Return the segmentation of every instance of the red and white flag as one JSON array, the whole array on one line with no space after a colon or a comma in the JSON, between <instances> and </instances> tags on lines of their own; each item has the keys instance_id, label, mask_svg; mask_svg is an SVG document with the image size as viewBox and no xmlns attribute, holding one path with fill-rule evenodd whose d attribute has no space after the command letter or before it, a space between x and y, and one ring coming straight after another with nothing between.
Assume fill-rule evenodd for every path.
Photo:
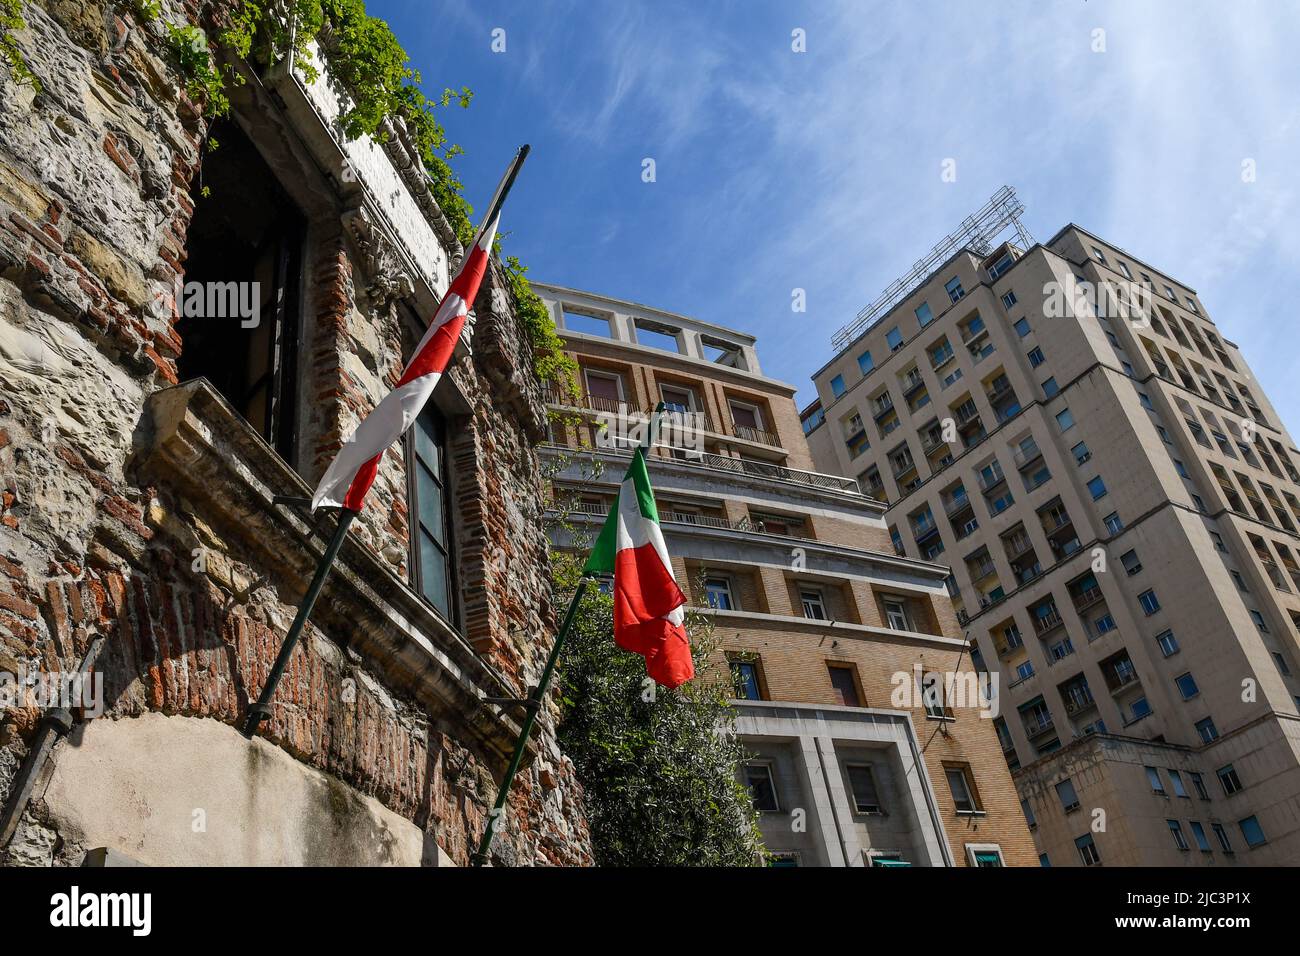
<instances>
[{"instance_id":1,"label":"red and white flag","mask_svg":"<svg viewBox=\"0 0 1300 956\"><path fill-rule=\"evenodd\" d=\"M424 335L395 387L356 428L323 476L313 496L312 509L337 506L360 513L383 454L413 424L438 383L452 355L489 263L500 214L500 207L529 149L525 145L513 160L495 194L487 214Z\"/></svg>"}]
</instances>

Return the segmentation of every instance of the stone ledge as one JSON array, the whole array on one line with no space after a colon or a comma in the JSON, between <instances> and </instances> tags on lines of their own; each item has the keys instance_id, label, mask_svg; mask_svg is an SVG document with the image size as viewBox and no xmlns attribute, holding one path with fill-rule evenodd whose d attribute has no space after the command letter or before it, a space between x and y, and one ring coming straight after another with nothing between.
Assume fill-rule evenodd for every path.
<instances>
[{"instance_id":1,"label":"stone ledge","mask_svg":"<svg viewBox=\"0 0 1300 956\"><path fill-rule=\"evenodd\" d=\"M318 535L313 541L306 521L292 510L271 505L276 493L310 497L311 489L226 402L205 379L199 379L155 392L148 398L131 465L141 482L156 481L209 503L213 511L200 517L224 529L244 550L240 558L268 570L287 603L301 596L325 544ZM481 701L484 696L514 696L514 689L373 553L351 537L347 538L311 620L323 632L361 654L394 690L407 693L433 716L463 729L484 745L486 754L500 771L512 751L519 726ZM530 740L526 760L535 755L535 742Z\"/></svg>"}]
</instances>

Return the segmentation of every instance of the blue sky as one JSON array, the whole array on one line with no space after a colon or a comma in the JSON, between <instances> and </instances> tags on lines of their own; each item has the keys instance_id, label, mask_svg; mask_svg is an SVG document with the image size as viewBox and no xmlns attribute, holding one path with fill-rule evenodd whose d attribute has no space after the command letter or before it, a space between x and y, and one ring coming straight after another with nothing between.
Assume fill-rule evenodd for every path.
<instances>
[{"instance_id":1,"label":"blue sky","mask_svg":"<svg viewBox=\"0 0 1300 956\"><path fill-rule=\"evenodd\" d=\"M530 265L532 277L641 302L752 332L766 373L799 386L801 404L813 398L809 375L831 358L831 334L1003 184L1013 185L1027 208L1024 224L1042 241L1073 220L1196 289L1225 336L1238 343L1288 426L1300 430L1300 328L1295 305L1300 269L1300 74L1300 8L1280 3L1059 0L1052 2L769 2L593 0L369 0L370 12L389 21L432 91L466 85L476 92L471 108L443 111L450 137L467 151L457 162L472 202L482 204L516 145L530 141L534 151L503 217L509 249ZM794 288L807 290L807 313L790 312ZM806 31L806 53L791 50L794 29ZM642 162L655 159L656 182L642 182ZM506 52L492 52L493 30L505 30ZM946 159L956 160L956 182L940 177ZM1254 181L1242 181L1245 161L1253 161Z\"/></svg>"}]
</instances>

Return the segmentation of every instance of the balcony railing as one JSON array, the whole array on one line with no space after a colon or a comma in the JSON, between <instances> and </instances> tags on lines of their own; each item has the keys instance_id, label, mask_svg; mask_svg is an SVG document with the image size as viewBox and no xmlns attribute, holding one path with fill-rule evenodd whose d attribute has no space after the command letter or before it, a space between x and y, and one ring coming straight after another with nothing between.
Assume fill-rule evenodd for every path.
<instances>
[{"instance_id":1,"label":"balcony railing","mask_svg":"<svg viewBox=\"0 0 1300 956\"><path fill-rule=\"evenodd\" d=\"M752 459L736 458L707 452L703 452L688 459L677 459L674 463L692 467L699 467L720 472L792 483L814 488L859 496L863 494L856 479L789 468L784 466ZM632 451L612 448L602 448L600 453L629 458ZM550 444L549 448L560 451L570 452L577 451L562 445ZM680 450L667 445L657 445L656 447L671 450Z\"/></svg>"},{"instance_id":2,"label":"balcony railing","mask_svg":"<svg viewBox=\"0 0 1300 956\"><path fill-rule=\"evenodd\" d=\"M738 425L733 422L732 426L734 437L743 439L774 447L781 447L781 442L776 434L763 429L749 426Z\"/></svg>"},{"instance_id":3,"label":"balcony railing","mask_svg":"<svg viewBox=\"0 0 1300 956\"><path fill-rule=\"evenodd\" d=\"M1006 481L1004 473L999 472L992 475L986 475L981 473L979 477L979 484L982 491L986 493L994 489Z\"/></svg>"},{"instance_id":4,"label":"balcony railing","mask_svg":"<svg viewBox=\"0 0 1300 956\"><path fill-rule=\"evenodd\" d=\"M1063 692L1064 703L1067 713L1073 715L1096 706L1095 700L1089 689L1085 687L1080 687Z\"/></svg>"},{"instance_id":5,"label":"balcony railing","mask_svg":"<svg viewBox=\"0 0 1300 956\"><path fill-rule=\"evenodd\" d=\"M1018 448L1014 455L1014 459L1018 470L1023 470L1036 461L1040 460L1043 456L1042 450L1035 444L1031 450L1027 451Z\"/></svg>"},{"instance_id":6,"label":"balcony railing","mask_svg":"<svg viewBox=\"0 0 1300 956\"><path fill-rule=\"evenodd\" d=\"M1094 585L1086 588L1082 590L1077 594L1073 596L1073 602L1074 606L1077 611L1083 611L1105 599L1099 587Z\"/></svg>"},{"instance_id":7,"label":"balcony railing","mask_svg":"<svg viewBox=\"0 0 1300 956\"><path fill-rule=\"evenodd\" d=\"M1042 616L1034 615L1034 626L1037 634L1041 635L1047 633L1063 624L1063 620L1057 610L1054 608L1045 615Z\"/></svg>"},{"instance_id":8,"label":"balcony railing","mask_svg":"<svg viewBox=\"0 0 1300 956\"><path fill-rule=\"evenodd\" d=\"M1043 734L1054 729L1054 720L1049 712L1040 715L1022 714L1023 721L1027 735L1032 738Z\"/></svg>"},{"instance_id":9,"label":"balcony railing","mask_svg":"<svg viewBox=\"0 0 1300 956\"><path fill-rule=\"evenodd\" d=\"M1136 669L1130 664L1124 667L1114 667L1107 669L1104 673L1108 689L1113 693L1139 681Z\"/></svg>"},{"instance_id":10,"label":"balcony railing","mask_svg":"<svg viewBox=\"0 0 1300 956\"><path fill-rule=\"evenodd\" d=\"M951 518L973 507L970 499L968 495L963 495L944 503L944 507L946 515Z\"/></svg>"}]
</instances>

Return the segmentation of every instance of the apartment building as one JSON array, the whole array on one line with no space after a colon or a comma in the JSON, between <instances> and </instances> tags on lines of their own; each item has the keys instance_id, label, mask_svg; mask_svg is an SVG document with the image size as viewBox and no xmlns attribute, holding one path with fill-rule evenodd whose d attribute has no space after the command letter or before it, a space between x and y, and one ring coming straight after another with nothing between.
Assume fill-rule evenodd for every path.
<instances>
[{"instance_id":1,"label":"apartment building","mask_svg":"<svg viewBox=\"0 0 1300 956\"><path fill-rule=\"evenodd\" d=\"M835 358L814 375L818 397L801 415L816 468L856 478L867 493L887 503L887 523L896 553L949 565L963 623L978 646L976 664L1000 676L998 735L1044 865L1235 865L1300 863L1300 534L1300 453L1237 348L1216 326L1194 289L1072 223L1044 243L953 243L950 256L934 258L837 338Z\"/></svg>"},{"instance_id":2,"label":"apartment building","mask_svg":"<svg viewBox=\"0 0 1300 956\"><path fill-rule=\"evenodd\" d=\"M629 459L630 443L617 435L619 421L640 420L659 402L693 429L665 428L649 458L661 521L676 575L694 606L710 608L721 646L711 678L731 680L739 713L737 727L755 757L742 771L756 802L766 845L780 865L887 866L1034 865L1035 854L993 726L954 694L923 696L918 686L931 674L977 677L945 586L946 568L894 553L886 530L883 504L861 493L856 480L815 473L793 399L795 388L763 375L752 336L682 316L556 286L536 285L580 369L581 396L553 394L550 455L555 466L554 495L592 537L606 517ZM555 545L578 544L558 531Z\"/></svg>"}]
</instances>

